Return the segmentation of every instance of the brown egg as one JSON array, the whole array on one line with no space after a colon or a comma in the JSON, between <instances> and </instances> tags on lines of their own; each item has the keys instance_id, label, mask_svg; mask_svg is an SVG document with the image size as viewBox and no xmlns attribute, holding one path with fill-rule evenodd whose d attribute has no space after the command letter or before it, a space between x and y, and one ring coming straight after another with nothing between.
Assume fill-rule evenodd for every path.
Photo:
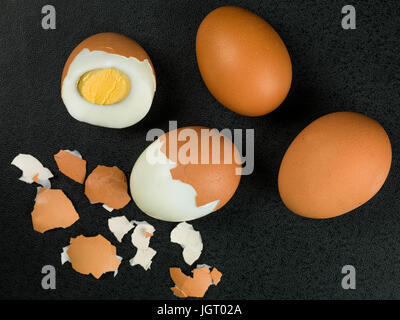
<instances>
[{"instance_id":1,"label":"brown egg","mask_svg":"<svg viewBox=\"0 0 400 320\"><path fill-rule=\"evenodd\" d=\"M198 30L196 41L196 50L197 60L201 75L210 92L221 104L235 112L247 116L260 116L271 112L279 106L285 99L290 89L292 77L292 69L290 57L283 41L274 29L264 19L249 11L235 6L225 6L214 10L205 17Z\"/></svg>"},{"instance_id":2,"label":"brown egg","mask_svg":"<svg viewBox=\"0 0 400 320\"><path fill-rule=\"evenodd\" d=\"M390 141L385 131L379 123L368 117L354 112L338 112L323 116L310 124L292 142L283 158L279 172L278 181L280 195L286 206L295 213L305 217L320 219L335 217L344 214L357 208L369 200L380 190L388 175L391 164L392 154Z\"/></svg>"},{"instance_id":3,"label":"brown egg","mask_svg":"<svg viewBox=\"0 0 400 320\"><path fill-rule=\"evenodd\" d=\"M217 210L224 206L231 199L239 184L241 172L241 162L239 152L230 139L223 135L219 131L197 126L192 126L170 131L152 143L137 160L132 170L130 182L132 198L141 210L155 218L167 221L187 221L199 218Z\"/></svg>"}]
</instances>

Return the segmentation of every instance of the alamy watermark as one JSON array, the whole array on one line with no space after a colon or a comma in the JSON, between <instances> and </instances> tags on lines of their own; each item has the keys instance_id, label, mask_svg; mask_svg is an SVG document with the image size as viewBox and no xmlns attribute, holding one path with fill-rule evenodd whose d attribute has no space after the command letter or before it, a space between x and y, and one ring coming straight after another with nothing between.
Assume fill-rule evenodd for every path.
<instances>
[{"instance_id":1,"label":"alamy watermark","mask_svg":"<svg viewBox=\"0 0 400 320\"><path fill-rule=\"evenodd\" d=\"M46 30L55 30L56 28L56 10L54 6L52 5L46 5L42 7L41 13L45 15L42 19L41 24L43 29Z\"/></svg>"},{"instance_id":2,"label":"alamy watermark","mask_svg":"<svg viewBox=\"0 0 400 320\"><path fill-rule=\"evenodd\" d=\"M49 289L53 290L56 289L56 270L54 266L50 265L46 265L42 267L41 273L45 275L42 279L41 284L42 288L45 290L49 290Z\"/></svg>"},{"instance_id":3,"label":"alamy watermark","mask_svg":"<svg viewBox=\"0 0 400 320\"><path fill-rule=\"evenodd\" d=\"M250 175L254 169L254 129L225 129L219 130L215 129L203 128L199 130L195 130L189 127L181 129L177 132L177 121L169 121L169 137L168 150L169 154L174 154L180 164L237 164L243 167L236 170L236 174L241 175ZM159 149L149 150L146 154L146 160L152 164L165 164L169 159L159 156ZM166 133L160 128L155 128L148 131L146 138L147 141L154 141ZM201 154L198 153L201 149Z\"/></svg>"},{"instance_id":4,"label":"alamy watermark","mask_svg":"<svg viewBox=\"0 0 400 320\"><path fill-rule=\"evenodd\" d=\"M356 288L356 270L354 266L350 265L345 265L344 267L343 265L341 272L346 275L342 278L342 280L341 285L344 290L355 290Z\"/></svg>"},{"instance_id":5,"label":"alamy watermark","mask_svg":"<svg viewBox=\"0 0 400 320\"><path fill-rule=\"evenodd\" d=\"M356 29L356 10L354 6L350 5L347 5L342 8L342 14L345 16L343 16L341 25L344 30L349 30L349 29L353 30Z\"/></svg>"}]
</instances>

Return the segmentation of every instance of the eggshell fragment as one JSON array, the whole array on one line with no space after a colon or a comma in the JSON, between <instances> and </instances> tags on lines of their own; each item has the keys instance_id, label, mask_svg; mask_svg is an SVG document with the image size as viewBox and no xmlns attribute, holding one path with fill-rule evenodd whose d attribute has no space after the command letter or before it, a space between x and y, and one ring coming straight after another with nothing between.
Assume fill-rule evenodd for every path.
<instances>
[{"instance_id":1,"label":"eggshell fragment","mask_svg":"<svg viewBox=\"0 0 400 320\"><path fill-rule=\"evenodd\" d=\"M37 172L32 178L32 179L35 183L39 184L39 182L38 178L39 174Z\"/></svg>"},{"instance_id":2,"label":"eggshell fragment","mask_svg":"<svg viewBox=\"0 0 400 320\"><path fill-rule=\"evenodd\" d=\"M174 294L180 298L193 297L202 298L205 294L211 284L217 285L222 275L215 267L210 273L210 267L206 265L199 265L196 269L192 270L193 277L188 276L183 273L180 268L175 268L177 267L170 268L170 274L171 278L176 286L171 288ZM215 278L216 282L213 281Z\"/></svg>"},{"instance_id":3,"label":"eggshell fragment","mask_svg":"<svg viewBox=\"0 0 400 320\"><path fill-rule=\"evenodd\" d=\"M144 268L143 269L147 271L150 267L152 262L153 257L155 256L157 252L153 249L149 247L145 249L138 249L138 250L135 256L130 260L130 264L131 266L140 265Z\"/></svg>"},{"instance_id":4,"label":"eggshell fragment","mask_svg":"<svg viewBox=\"0 0 400 320\"><path fill-rule=\"evenodd\" d=\"M67 197L62 190L56 189L41 188L38 192L35 200L35 204L32 213L32 221L34 230L43 233L48 230L56 228L66 228L70 226L78 220L79 216L72 203Z\"/></svg>"},{"instance_id":5,"label":"eggshell fragment","mask_svg":"<svg viewBox=\"0 0 400 320\"><path fill-rule=\"evenodd\" d=\"M73 269L78 272L87 275L92 274L95 278L99 279L104 273L113 271L115 273L118 269L122 259L116 255L116 247L114 246L106 239L101 234L93 237L86 237L81 235L70 239L70 244L66 252L70 259Z\"/></svg>"},{"instance_id":6,"label":"eggshell fragment","mask_svg":"<svg viewBox=\"0 0 400 320\"><path fill-rule=\"evenodd\" d=\"M67 262L71 262L70 257L68 255L67 251L69 247L70 246L65 246L67 247L63 247L63 251L61 253L61 263L62 265Z\"/></svg>"},{"instance_id":7,"label":"eggshell fragment","mask_svg":"<svg viewBox=\"0 0 400 320\"><path fill-rule=\"evenodd\" d=\"M367 202L381 189L390 171L392 156L391 144L387 134L381 125L374 120L364 115L352 112L336 112L324 116L316 120L306 127L293 141L284 155L280 168L278 178L279 193L284 203L292 212L305 217L319 219L332 218L346 213L353 210Z\"/></svg>"},{"instance_id":8,"label":"eggshell fragment","mask_svg":"<svg viewBox=\"0 0 400 320\"><path fill-rule=\"evenodd\" d=\"M130 261L131 266L140 265L147 271L150 267L152 262L152 258L156 255L157 251L149 247L151 236L149 234L153 235L155 231L154 227L145 221L142 222L134 221L137 225L134 230L131 237L132 242L133 246L134 246L138 249L136 254Z\"/></svg>"},{"instance_id":9,"label":"eggshell fragment","mask_svg":"<svg viewBox=\"0 0 400 320\"><path fill-rule=\"evenodd\" d=\"M85 184L85 194L91 203L102 203L113 209L120 209L126 206L131 199L127 191L127 180L125 174L120 169L115 166L113 167L109 167L101 165L98 165L90 174L87 178Z\"/></svg>"},{"instance_id":10,"label":"eggshell fragment","mask_svg":"<svg viewBox=\"0 0 400 320\"><path fill-rule=\"evenodd\" d=\"M124 235L134 228L134 227L133 223L128 220L125 216L121 216L117 217L113 217L108 219L108 225L110 230L115 236L119 242L121 242Z\"/></svg>"},{"instance_id":11,"label":"eggshell fragment","mask_svg":"<svg viewBox=\"0 0 400 320\"><path fill-rule=\"evenodd\" d=\"M200 256L202 252L203 247L203 243L201 237L200 232L195 230L192 225L185 222L182 222L175 227L171 232L170 237L171 242L175 243L180 244L183 249L183 256L184 260L188 265L192 265Z\"/></svg>"},{"instance_id":12,"label":"eggshell fragment","mask_svg":"<svg viewBox=\"0 0 400 320\"><path fill-rule=\"evenodd\" d=\"M61 150L56 154L55 153L54 158L60 171L65 175L78 183L83 184L86 174L86 160L83 160L79 153L76 151L65 150Z\"/></svg>"},{"instance_id":13,"label":"eggshell fragment","mask_svg":"<svg viewBox=\"0 0 400 320\"><path fill-rule=\"evenodd\" d=\"M27 154L19 154L12 160L11 164L22 170L22 176L18 179L30 184L34 182L40 184L44 187L49 189L51 188L51 184L49 180L53 175L49 169L44 167L41 162L31 155Z\"/></svg>"},{"instance_id":14,"label":"eggshell fragment","mask_svg":"<svg viewBox=\"0 0 400 320\"><path fill-rule=\"evenodd\" d=\"M104 204L101 206L109 212L112 212L114 209L110 207L105 204Z\"/></svg>"},{"instance_id":15,"label":"eggshell fragment","mask_svg":"<svg viewBox=\"0 0 400 320\"><path fill-rule=\"evenodd\" d=\"M218 270L215 268L213 268L210 274L211 274L212 281L214 285L218 285L218 283L219 283L222 276L222 273Z\"/></svg>"},{"instance_id":16,"label":"eggshell fragment","mask_svg":"<svg viewBox=\"0 0 400 320\"><path fill-rule=\"evenodd\" d=\"M150 237L147 236L148 233L154 234L155 230L155 228L151 225L145 221L132 221L137 225L135 228L132 234L131 239L133 246L134 246L139 249L144 249L149 247L150 241Z\"/></svg>"}]
</instances>

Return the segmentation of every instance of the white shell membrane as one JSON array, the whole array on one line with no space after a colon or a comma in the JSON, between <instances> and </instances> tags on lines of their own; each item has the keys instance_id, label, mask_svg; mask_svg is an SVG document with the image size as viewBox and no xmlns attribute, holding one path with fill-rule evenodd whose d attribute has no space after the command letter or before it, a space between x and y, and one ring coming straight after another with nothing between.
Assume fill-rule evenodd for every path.
<instances>
[{"instance_id":1,"label":"white shell membrane","mask_svg":"<svg viewBox=\"0 0 400 320\"><path fill-rule=\"evenodd\" d=\"M107 53L102 51L90 51L84 48L75 58L70 65L67 73L62 84L62 99L68 111L72 117L79 121L102 127L115 128L124 128L135 124L145 117L150 109L156 88L156 82L151 65L148 60L141 61L132 57L128 58L120 55ZM126 74L130 79L131 83L131 88L129 93L126 98L119 102L111 105L101 105L93 104L85 100L81 95L77 87L77 83L82 75L89 71L100 68L115 68L120 70Z\"/></svg>"}]
</instances>

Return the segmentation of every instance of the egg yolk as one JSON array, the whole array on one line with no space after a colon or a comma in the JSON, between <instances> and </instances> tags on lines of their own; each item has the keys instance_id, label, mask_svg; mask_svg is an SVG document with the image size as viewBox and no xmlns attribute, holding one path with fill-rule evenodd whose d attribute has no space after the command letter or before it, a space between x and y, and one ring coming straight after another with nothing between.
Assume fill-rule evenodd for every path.
<instances>
[{"instance_id":1,"label":"egg yolk","mask_svg":"<svg viewBox=\"0 0 400 320\"><path fill-rule=\"evenodd\" d=\"M122 101L129 94L131 85L129 77L123 72L115 68L101 68L99 69L91 70L82 75L77 83L77 87L82 97L90 103L101 105L111 105Z\"/></svg>"}]
</instances>

